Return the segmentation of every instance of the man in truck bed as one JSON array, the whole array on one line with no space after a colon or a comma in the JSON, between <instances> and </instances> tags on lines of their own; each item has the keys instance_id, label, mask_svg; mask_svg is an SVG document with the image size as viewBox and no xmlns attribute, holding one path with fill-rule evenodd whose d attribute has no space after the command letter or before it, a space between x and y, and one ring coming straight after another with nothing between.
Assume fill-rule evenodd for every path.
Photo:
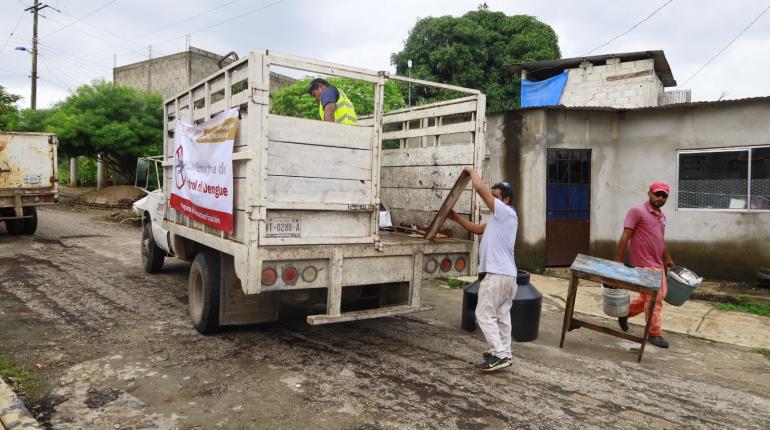
<instances>
[{"instance_id":1,"label":"man in truck bed","mask_svg":"<svg viewBox=\"0 0 770 430\"><path fill-rule=\"evenodd\" d=\"M307 92L319 102L319 113L321 120L341 124L358 126L357 116L353 104L343 91L330 85L325 79L317 78L312 81Z\"/></svg>"}]
</instances>

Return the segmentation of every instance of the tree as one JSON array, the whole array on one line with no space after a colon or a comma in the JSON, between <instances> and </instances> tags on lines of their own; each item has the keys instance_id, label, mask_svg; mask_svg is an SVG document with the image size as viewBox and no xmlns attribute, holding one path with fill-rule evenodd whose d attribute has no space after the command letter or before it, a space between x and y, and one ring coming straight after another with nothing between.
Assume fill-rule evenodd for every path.
<instances>
[{"instance_id":1,"label":"tree","mask_svg":"<svg viewBox=\"0 0 770 430\"><path fill-rule=\"evenodd\" d=\"M0 130L8 131L9 127L9 123L13 121L19 111L15 105L22 97L19 95L9 93L3 86L0 86Z\"/></svg>"},{"instance_id":2,"label":"tree","mask_svg":"<svg viewBox=\"0 0 770 430\"><path fill-rule=\"evenodd\" d=\"M46 130L57 134L60 142L60 151L69 156L88 156L94 158L101 154L107 162L111 170L130 181L134 179L136 160L138 156L161 154L162 149L163 135L163 112L161 95L148 93L133 88L96 80L93 84L81 86L72 95L56 106L46 122Z\"/></svg>"},{"instance_id":3,"label":"tree","mask_svg":"<svg viewBox=\"0 0 770 430\"><path fill-rule=\"evenodd\" d=\"M306 77L271 94L271 113L279 115L312 119L319 119L318 102L306 92L313 78ZM344 91L354 105L357 115L361 116L373 114L374 105L374 84L362 81L339 77L330 77L326 79L331 85ZM406 107L404 99L396 82L388 81L385 86L384 99L384 110L388 111Z\"/></svg>"},{"instance_id":4,"label":"tree","mask_svg":"<svg viewBox=\"0 0 770 430\"><path fill-rule=\"evenodd\" d=\"M520 90L520 77L502 67L507 64L560 58L557 35L551 27L530 16L520 15L508 16L501 12L491 12L485 4L461 17L444 16L419 19L410 32L402 50L392 55L391 60L400 75L407 75L407 61L412 59L411 77L477 89L487 94L487 111L498 111L514 109L519 106ZM445 98L446 92L416 87L412 96L420 103Z\"/></svg>"}]
</instances>

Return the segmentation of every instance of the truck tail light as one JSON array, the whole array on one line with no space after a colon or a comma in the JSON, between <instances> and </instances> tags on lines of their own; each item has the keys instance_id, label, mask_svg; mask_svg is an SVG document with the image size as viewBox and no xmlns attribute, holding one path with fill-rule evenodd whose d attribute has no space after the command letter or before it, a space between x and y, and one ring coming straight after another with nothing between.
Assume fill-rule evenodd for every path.
<instances>
[{"instance_id":1,"label":"truck tail light","mask_svg":"<svg viewBox=\"0 0 770 430\"><path fill-rule=\"evenodd\" d=\"M425 263L424 269L426 273L433 274L438 268L438 263L435 259L431 259Z\"/></svg>"},{"instance_id":2,"label":"truck tail light","mask_svg":"<svg viewBox=\"0 0 770 430\"><path fill-rule=\"evenodd\" d=\"M318 270L313 266L309 266L302 270L302 277L303 281L307 283L311 283L315 281L317 278L318 274Z\"/></svg>"},{"instance_id":3,"label":"truck tail light","mask_svg":"<svg viewBox=\"0 0 770 430\"><path fill-rule=\"evenodd\" d=\"M466 262L464 258L460 257L455 261L455 265L454 266L456 271L459 272L463 272L466 266Z\"/></svg>"},{"instance_id":4,"label":"truck tail light","mask_svg":"<svg viewBox=\"0 0 770 430\"><path fill-rule=\"evenodd\" d=\"M452 263L451 259L447 257L448 258L443 259L441 263L441 271L445 273L450 271L452 267Z\"/></svg>"},{"instance_id":5,"label":"truck tail light","mask_svg":"<svg viewBox=\"0 0 770 430\"><path fill-rule=\"evenodd\" d=\"M46 202L53 202L54 200L54 195L46 195L43 197L43 201Z\"/></svg>"},{"instance_id":6,"label":"truck tail light","mask_svg":"<svg viewBox=\"0 0 770 430\"><path fill-rule=\"evenodd\" d=\"M282 274L282 278L283 282L287 285L292 285L296 284L297 280L298 280L299 276L298 270L293 266L288 266L283 270Z\"/></svg>"},{"instance_id":7,"label":"truck tail light","mask_svg":"<svg viewBox=\"0 0 770 430\"><path fill-rule=\"evenodd\" d=\"M261 277L261 281L263 285L270 286L276 283L278 275L276 270L272 268L267 268L262 271Z\"/></svg>"}]
</instances>

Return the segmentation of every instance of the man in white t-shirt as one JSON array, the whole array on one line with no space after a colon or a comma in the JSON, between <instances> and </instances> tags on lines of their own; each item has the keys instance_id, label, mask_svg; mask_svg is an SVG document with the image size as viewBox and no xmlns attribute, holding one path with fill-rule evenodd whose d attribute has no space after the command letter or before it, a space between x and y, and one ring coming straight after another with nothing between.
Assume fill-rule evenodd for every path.
<instances>
[{"instance_id":1,"label":"man in white t-shirt","mask_svg":"<svg viewBox=\"0 0 770 430\"><path fill-rule=\"evenodd\" d=\"M470 175L473 188L491 211L492 215L486 224L475 224L451 211L448 217L459 224L468 231L482 236L480 247L480 261L479 272L486 274L481 283L478 295L478 302L475 313L477 324L483 332L488 345L488 351L483 354L484 361L476 366L483 371L492 371L511 366L511 318L510 311L517 288L516 280L517 270L514 259L514 245L518 224L517 212L511 207L512 189L510 183L504 182L493 185L490 192L478 174L471 167L466 167L464 171Z\"/></svg>"}]
</instances>

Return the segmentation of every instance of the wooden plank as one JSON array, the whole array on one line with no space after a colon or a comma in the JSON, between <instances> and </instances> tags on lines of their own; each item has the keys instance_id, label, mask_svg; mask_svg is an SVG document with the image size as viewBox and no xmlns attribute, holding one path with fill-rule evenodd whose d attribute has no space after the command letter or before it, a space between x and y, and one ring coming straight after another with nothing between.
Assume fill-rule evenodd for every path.
<instances>
[{"instance_id":1,"label":"wooden plank","mask_svg":"<svg viewBox=\"0 0 770 430\"><path fill-rule=\"evenodd\" d=\"M280 201L314 203L358 204L363 205L373 203L369 181L357 180L325 179L296 177L269 176L267 182L267 189L266 196L269 201Z\"/></svg>"},{"instance_id":2,"label":"wooden plank","mask_svg":"<svg viewBox=\"0 0 770 430\"><path fill-rule=\"evenodd\" d=\"M345 179L372 180L371 157L371 151L358 149L319 146L275 141L270 141L268 145L268 162L267 167L268 175L279 176L292 176Z\"/></svg>"},{"instance_id":3,"label":"wooden plank","mask_svg":"<svg viewBox=\"0 0 770 430\"><path fill-rule=\"evenodd\" d=\"M270 127L268 131L268 140L275 141L311 144L316 145L362 149L372 149L372 129L368 127L360 127L331 123L318 120L312 120L300 118L294 118L276 115L269 115Z\"/></svg>"},{"instance_id":4,"label":"wooden plank","mask_svg":"<svg viewBox=\"0 0 770 430\"><path fill-rule=\"evenodd\" d=\"M363 212L353 212L309 210L302 211L290 210L275 210L267 209L266 222L277 220L297 220L301 225L301 236L294 242L303 243L309 239L328 239L369 237L370 219L369 213ZM288 241L276 240L275 243L286 243ZM267 233L263 236L267 239L271 239ZM326 243L335 243L333 240Z\"/></svg>"},{"instance_id":5,"label":"wooden plank","mask_svg":"<svg viewBox=\"0 0 770 430\"><path fill-rule=\"evenodd\" d=\"M426 211L438 211L449 194L449 190L412 189L404 188L383 188L381 191L381 201L390 209L404 209ZM467 190L462 192L460 199L456 205L459 208L470 208L471 192Z\"/></svg>"},{"instance_id":6,"label":"wooden plank","mask_svg":"<svg viewBox=\"0 0 770 430\"><path fill-rule=\"evenodd\" d=\"M474 145L466 144L468 145L460 145L444 146L421 148L407 148L387 150L383 150L382 165L391 167L398 166L432 166L449 165L458 166L473 165L474 159Z\"/></svg>"},{"instance_id":7,"label":"wooden plank","mask_svg":"<svg viewBox=\"0 0 770 430\"><path fill-rule=\"evenodd\" d=\"M475 121L470 121L466 122L458 123L447 125L440 125L424 128L387 132L383 132L382 140L398 139L451 134L469 132L475 131L476 127Z\"/></svg>"},{"instance_id":8,"label":"wooden plank","mask_svg":"<svg viewBox=\"0 0 770 430\"><path fill-rule=\"evenodd\" d=\"M384 166L381 169L381 181L382 187L391 188L440 189L451 190L462 171L462 166L409 166L405 167L397 166L392 167ZM465 188L470 189L470 185Z\"/></svg>"},{"instance_id":9,"label":"wooden plank","mask_svg":"<svg viewBox=\"0 0 770 430\"><path fill-rule=\"evenodd\" d=\"M451 85L435 82L416 79L402 76L398 75L393 75L389 77L392 80L405 82L428 87L444 89L468 94L480 94L482 93L478 90L467 88Z\"/></svg>"},{"instance_id":10,"label":"wooden plank","mask_svg":"<svg viewBox=\"0 0 770 430\"><path fill-rule=\"evenodd\" d=\"M389 209L392 221L394 226L398 226L403 223L410 225L414 225L427 228L435 217L437 211L422 211L403 209ZM449 236L453 238L467 240L471 238L470 234L458 224L454 222L445 222L443 226L438 231L442 231L446 229L450 230ZM461 216L470 217L467 213L463 214L458 212ZM469 208L465 210L465 212L471 212Z\"/></svg>"},{"instance_id":11,"label":"wooden plank","mask_svg":"<svg viewBox=\"0 0 770 430\"><path fill-rule=\"evenodd\" d=\"M338 64L284 54L270 53L267 57L271 65L277 65L293 69L333 76L340 76L375 83L379 80L379 72L342 65Z\"/></svg>"},{"instance_id":12,"label":"wooden plank","mask_svg":"<svg viewBox=\"0 0 770 430\"><path fill-rule=\"evenodd\" d=\"M570 322L569 330L571 330L583 327L586 328L603 333L616 337L625 339L633 342L642 343L643 339L642 338L629 333L627 333L585 321L572 318Z\"/></svg>"},{"instance_id":13,"label":"wooden plank","mask_svg":"<svg viewBox=\"0 0 770 430\"><path fill-rule=\"evenodd\" d=\"M468 192L464 190L472 178L464 170L457 179L457 180L451 191L450 191L434 219L431 223L428 230L425 235L425 238L429 240L433 240L449 214L449 213L455 206L463 194Z\"/></svg>"},{"instance_id":14,"label":"wooden plank","mask_svg":"<svg viewBox=\"0 0 770 430\"><path fill-rule=\"evenodd\" d=\"M594 275L613 280L636 285L654 290L659 290L661 285L661 273L655 271L637 268L630 268L621 263L595 257L579 254L570 268L574 272L580 272Z\"/></svg>"},{"instance_id":15,"label":"wooden plank","mask_svg":"<svg viewBox=\"0 0 770 430\"><path fill-rule=\"evenodd\" d=\"M424 109L416 109L411 111L396 113L386 113L383 117L383 124L387 124L396 123L426 118L442 116L470 112L475 112L477 108L477 102L473 100L469 101L461 102Z\"/></svg>"}]
</instances>

